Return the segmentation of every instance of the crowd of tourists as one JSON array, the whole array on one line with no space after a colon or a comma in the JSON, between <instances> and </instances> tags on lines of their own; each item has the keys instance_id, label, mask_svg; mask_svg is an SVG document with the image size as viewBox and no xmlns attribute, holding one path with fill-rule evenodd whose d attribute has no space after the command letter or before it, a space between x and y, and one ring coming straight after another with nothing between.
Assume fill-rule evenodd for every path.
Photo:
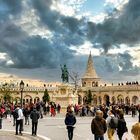
<instances>
[{"instance_id":1,"label":"crowd of tourists","mask_svg":"<svg viewBox=\"0 0 140 140\"><path fill-rule=\"evenodd\" d=\"M84 116L91 115L93 116L93 119L91 123L91 131L93 135L93 139L96 140L104 140L104 135L107 131L108 139L110 140L114 140L114 136L115 132L117 132L118 138L120 140L129 140L128 137L128 131L127 124L124 117L125 113L127 115L132 115L132 117L136 117L135 116L138 112L138 123L134 124L131 130L131 132L134 136L135 139L133 140L140 140L140 105L124 105L120 104L122 105L112 105L108 106L104 105L96 106L91 106L91 107L87 105L80 106L76 105L75 106L71 105L67 107L67 111L68 113L66 114L65 123L67 126L69 140L72 140L73 135L73 131L74 125L76 122L75 116L79 114L80 111L80 116Z\"/></svg>"},{"instance_id":2,"label":"crowd of tourists","mask_svg":"<svg viewBox=\"0 0 140 140\"><path fill-rule=\"evenodd\" d=\"M132 117L135 117L139 111L139 105L135 105L133 104L129 105L121 104L110 105L109 107L103 104L103 105L98 106L84 105L71 105L71 106L73 109L76 116L82 116L80 117L89 116L95 116L96 110L99 109L102 111L103 111L104 118L106 119L108 110L111 108L116 109L114 110L119 111L121 110L125 113L123 114L130 115L131 113Z\"/></svg>"},{"instance_id":3,"label":"crowd of tourists","mask_svg":"<svg viewBox=\"0 0 140 140\"><path fill-rule=\"evenodd\" d=\"M2 129L2 119L5 118L9 119L12 123L13 121L13 126L15 126L16 134L17 136L18 134L22 135L23 127L24 123L26 125L30 125L30 118L32 121L32 135L37 135L37 131L38 121L39 117L40 119L44 118L42 117L48 115L52 117L55 117L56 113L60 113L61 108L60 104L56 104L52 102L48 104L47 105L43 102L38 101L37 103L31 103L23 104L22 108L21 105L17 103L13 104L14 103L2 103L0 106L0 129Z\"/></svg>"},{"instance_id":4,"label":"crowd of tourists","mask_svg":"<svg viewBox=\"0 0 140 140\"><path fill-rule=\"evenodd\" d=\"M68 136L69 140L73 140L73 133L76 122L76 116L82 117L89 116L93 116L93 118L91 124L91 132L94 136L93 140L104 140L104 134L107 133L108 137L109 140L113 140L113 136L115 132L117 132L118 138L119 140L123 140L123 137L125 137L125 140L128 140L127 137L128 130L126 121L125 120L124 115L130 115L134 118L137 113L138 117L138 123L134 124L132 127L131 133L134 135L135 140L140 140L140 105L126 105L122 104L120 105L112 105L108 106L104 105L95 106L83 105L69 105L67 108L67 112L64 121L68 132ZM2 120L1 118L5 118L10 117L14 119L10 120L13 122L13 126L15 126L15 134L18 135L22 135L22 132L24 128L23 126L26 125L30 125L30 120L31 118L32 132L31 132L33 136L36 136L37 134L38 118L42 119L45 115L49 115L51 117L55 117L56 114L61 112L61 108L60 104L51 103L46 105L44 102L38 102L34 104L33 103L25 104L21 107L20 104L4 103L0 105L0 129L2 128Z\"/></svg>"}]
</instances>

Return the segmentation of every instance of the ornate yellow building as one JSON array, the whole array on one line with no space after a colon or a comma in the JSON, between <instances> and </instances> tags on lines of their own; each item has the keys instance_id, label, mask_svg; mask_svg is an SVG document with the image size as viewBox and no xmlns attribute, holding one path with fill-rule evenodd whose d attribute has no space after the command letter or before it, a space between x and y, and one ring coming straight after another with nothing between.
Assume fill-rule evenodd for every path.
<instances>
[{"instance_id":1,"label":"ornate yellow building","mask_svg":"<svg viewBox=\"0 0 140 140\"><path fill-rule=\"evenodd\" d=\"M137 84L116 85L118 86L113 85L107 86L106 84L103 86L101 86L101 79L97 76L93 63L91 54L90 54L88 59L87 68L86 72L83 78L82 79L82 87L79 89L78 90L79 99L81 99L81 103L83 103L86 98L85 94L90 90L92 94L93 99L92 104L96 105L97 104L107 104L111 103L118 104L139 104L140 102L140 86L137 82Z\"/></svg>"},{"instance_id":2,"label":"ornate yellow building","mask_svg":"<svg viewBox=\"0 0 140 140\"><path fill-rule=\"evenodd\" d=\"M43 95L46 88L48 89L48 92L50 96L50 100L56 103L56 104L60 103L63 108L65 108L70 104L76 104L81 103L79 104L84 104L86 99L86 94L89 90L91 93L93 98L92 103L94 105L105 104L112 103L117 104L115 103L123 104L121 103L128 104L139 104L140 102L140 85L138 84L124 85L116 85L118 86L112 85L108 86L108 85L101 86L101 80L97 75L94 67L92 57L90 53L88 60L87 67L85 74L81 79L81 86L79 86L75 91L75 87L69 84L65 84L63 83L53 86L45 86L43 85L39 87L33 86L25 86L23 92L23 102L27 103L31 102L31 101L35 103L39 100L42 100ZM21 94L20 90L18 86L10 87L10 92L14 99L18 101L20 101ZM1 86L0 97L0 101L2 101L4 93L4 90Z\"/></svg>"}]
</instances>

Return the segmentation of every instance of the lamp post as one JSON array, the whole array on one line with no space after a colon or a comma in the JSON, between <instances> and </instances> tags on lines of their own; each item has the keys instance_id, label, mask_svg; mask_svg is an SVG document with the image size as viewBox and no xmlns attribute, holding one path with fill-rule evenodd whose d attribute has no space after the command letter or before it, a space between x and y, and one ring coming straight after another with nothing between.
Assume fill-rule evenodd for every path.
<instances>
[{"instance_id":1,"label":"lamp post","mask_svg":"<svg viewBox=\"0 0 140 140\"><path fill-rule=\"evenodd\" d=\"M23 106L23 91L24 87L24 83L21 79L20 85L21 97L20 104L21 102L21 109Z\"/></svg>"}]
</instances>

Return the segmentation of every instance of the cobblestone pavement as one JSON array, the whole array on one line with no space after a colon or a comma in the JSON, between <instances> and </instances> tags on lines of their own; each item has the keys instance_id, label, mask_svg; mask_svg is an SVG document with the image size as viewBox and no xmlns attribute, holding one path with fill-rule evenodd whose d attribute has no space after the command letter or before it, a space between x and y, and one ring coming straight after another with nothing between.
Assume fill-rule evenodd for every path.
<instances>
[{"instance_id":1,"label":"cobblestone pavement","mask_svg":"<svg viewBox=\"0 0 140 140\"><path fill-rule=\"evenodd\" d=\"M31 140L44 140L42 139L49 140L68 140L67 132L65 124L64 125L65 114L59 114L61 115L56 115L56 117L45 116L43 119L39 119L38 128L38 136L40 137L35 137L31 136L31 125L24 125L24 132L23 136L15 136L15 127L13 126L11 121L7 119L3 119L3 128L0 132L3 130L13 130L13 132L0 133L0 140L24 140L24 137L26 140L30 139ZM77 122L74 131L74 136L73 140L93 140L93 137L92 137L90 125L93 117L77 117ZM126 120L129 132L128 135L129 139L127 140L133 140L133 138L131 132L132 125L136 123L138 120L138 116L136 116L133 118L132 119L131 115L127 115L126 117L125 115L125 120ZM118 140L117 134L114 135L114 140ZM108 140L107 134L105 134L105 140ZM9 134L12 139L7 139L8 136ZM3 138L4 137L6 138Z\"/></svg>"}]
</instances>

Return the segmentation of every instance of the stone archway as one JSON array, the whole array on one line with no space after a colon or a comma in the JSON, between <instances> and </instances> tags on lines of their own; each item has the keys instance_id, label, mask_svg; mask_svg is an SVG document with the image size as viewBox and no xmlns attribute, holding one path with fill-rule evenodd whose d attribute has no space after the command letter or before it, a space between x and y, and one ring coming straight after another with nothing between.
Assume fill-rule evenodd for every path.
<instances>
[{"instance_id":1,"label":"stone archway","mask_svg":"<svg viewBox=\"0 0 140 140\"><path fill-rule=\"evenodd\" d=\"M100 106L102 104L102 100L101 96L98 97L99 103Z\"/></svg>"},{"instance_id":2,"label":"stone archway","mask_svg":"<svg viewBox=\"0 0 140 140\"><path fill-rule=\"evenodd\" d=\"M111 100L112 102L112 104L116 104L116 99L114 95Z\"/></svg>"},{"instance_id":3,"label":"stone archway","mask_svg":"<svg viewBox=\"0 0 140 140\"><path fill-rule=\"evenodd\" d=\"M125 103L126 105L130 105L130 98L127 96L125 99Z\"/></svg>"},{"instance_id":4,"label":"stone archway","mask_svg":"<svg viewBox=\"0 0 140 140\"><path fill-rule=\"evenodd\" d=\"M39 97L35 97L34 99L34 103L36 103L40 101L40 98Z\"/></svg>"},{"instance_id":5,"label":"stone archway","mask_svg":"<svg viewBox=\"0 0 140 140\"><path fill-rule=\"evenodd\" d=\"M87 100L87 97L85 95L83 98L83 104L86 104Z\"/></svg>"},{"instance_id":6,"label":"stone archway","mask_svg":"<svg viewBox=\"0 0 140 140\"><path fill-rule=\"evenodd\" d=\"M24 98L24 102L27 103L31 103L32 101L32 97L30 95L26 95Z\"/></svg>"},{"instance_id":7,"label":"stone archway","mask_svg":"<svg viewBox=\"0 0 140 140\"><path fill-rule=\"evenodd\" d=\"M110 99L109 95L104 95L104 99L102 100L104 100L104 104L108 106L110 105Z\"/></svg>"},{"instance_id":8,"label":"stone archway","mask_svg":"<svg viewBox=\"0 0 140 140\"><path fill-rule=\"evenodd\" d=\"M124 104L124 97L122 95L118 95L117 99L117 103L120 104Z\"/></svg>"},{"instance_id":9,"label":"stone archway","mask_svg":"<svg viewBox=\"0 0 140 140\"><path fill-rule=\"evenodd\" d=\"M137 96L133 96L132 99L132 104L136 104L134 105L138 104L138 97Z\"/></svg>"},{"instance_id":10,"label":"stone archway","mask_svg":"<svg viewBox=\"0 0 140 140\"><path fill-rule=\"evenodd\" d=\"M97 96L95 95L93 95L93 104L96 105L97 105Z\"/></svg>"}]
</instances>

